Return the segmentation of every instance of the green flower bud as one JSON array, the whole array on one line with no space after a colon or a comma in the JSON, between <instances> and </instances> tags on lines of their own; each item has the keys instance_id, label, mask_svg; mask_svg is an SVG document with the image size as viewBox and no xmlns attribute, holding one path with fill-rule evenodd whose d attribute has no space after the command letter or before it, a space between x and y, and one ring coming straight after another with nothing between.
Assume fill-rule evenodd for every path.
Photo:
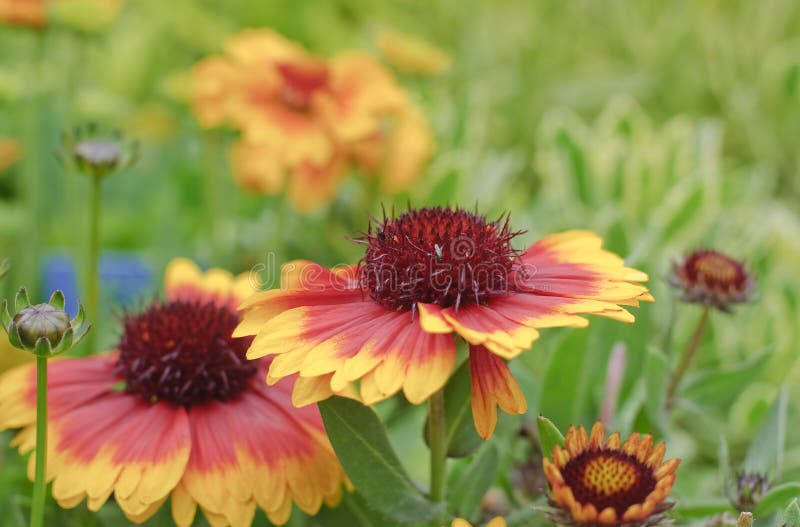
<instances>
[{"instance_id":1,"label":"green flower bud","mask_svg":"<svg viewBox=\"0 0 800 527\"><path fill-rule=\"evenodd\" d=\"M47 339L54 348L61 342L65 332L70 328L70 321L67 313L48 304L44 303L27 307L14 316L13 323L17 328L21 343L27 348L34 348L41 337Z\"/></svg>"},{"instance_id":2,"label":"green flower bud","mask_svg":"<svg viewBox=\"0 0 800 527\"><path fill-rule=\"evenodd\" d=\"M85 322L85 314L83 308L79 303L79 314L71 321L64 309L65 303L64 294L59 290L52 294L48 303L31 305L25 288L21 287L15 298L15 313L12 318L7 301L3 299L0 314L3 327L7 333L11 344L15 347L26 350L40 357L47 357L68 351L83 338L92 326Z\"/></svg>"},{"instance_id":3,"label":"green flower bud","mask_svg":"<svg viewBox=\"0 0 800 527\"><path fill-rule=\"evenodd\" d=\"M109 174L129 167L135 162L138 152L138 148L135 142L128 141L117 131L100 130L95 124L91 123L76 128L63 136L64 149L61 156L62 161L73 166L80 172L91 177L102 178Z\"/></svg>"}]
</instances>

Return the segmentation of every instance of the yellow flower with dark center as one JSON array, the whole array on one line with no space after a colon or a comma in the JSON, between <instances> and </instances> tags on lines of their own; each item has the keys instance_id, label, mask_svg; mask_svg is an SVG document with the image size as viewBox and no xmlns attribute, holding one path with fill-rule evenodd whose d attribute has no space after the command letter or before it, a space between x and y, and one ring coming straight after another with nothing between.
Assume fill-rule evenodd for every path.
<instances>
[{"instance_id":1,"label":"yellow flower with dark center","mask_svg":"<svg viewBox=\"0 0 800 527\"><path fill-rule=\"evenodd\" d=\"M550 513L551 519L562 524L609 525L640 525L657 523L662 513L673 505L664 501L669 495L675 480L675 472L680 462L677 458L663 462L666 446L663 442L653 447L653 436L634 433L621 445L619 433L613 434L605 441L603 425L598 422L593 427L589 437L583 427L570 427L565 439L565 447L555 446L552 453L552 459L544 458L543 463L545 474L551 489L551 504L558 509Z\"/></svg>"},{"instance_id":2,"label":"yellow flower with dark center","mask_svg":"<svg viewBox=\"0 0 800 527\"><path fill-rule=\"evenodd\" d=\"M669 282L683 293L682 300L716 308L730 313L732 304L748 301L755 286L755 278L750 274L742 263L720 252L711 250L698 250L684 257L673 265Z\"/></svg>"},{"instance_id":3,"label":"yellow flower with dark center","mask_svg":"<svg viewBox=\"0 0 800 527\"><path fill-rule=\"evenodd\" d=\"M257 507L263 509L273 524L286 523L294 504L310 515L316 513L323 503L337 505L346 479L328 440L317 407L294 409L291 404L292 379L268 388L260 379L269 363L247 361L244 353L251 340L232 337L231 332L240 320L233 308L252 290L247 274L236 277L218 268L202 273L192 262L181 258L168 265L165 278L166 301L156 300L141 313L126 315L121 339L115 351L91 357L51 361L48 383L48 476L56 503L68 509L87 499L89 509L96 512L112 495L130 521L142 523L170 497L173 520L180 527L192 525L198 506L213 527L250 527ZM36 372L32 366L22 366L0 376L0 429L21 428L13 443L24 454L35 449Z\"/></svg>"},{"instance_id":4,"label":"yellow flower with dark center","mask_svg":"<svg viewBox=\"0 0 800 527\"><path fill-rule=\"evenodd\" d=\"M322 400L357 383L362 401L370 405L402 392L411 403L419 405L444 386L456 364L456 335L469 343L473 417L480 436L491 437L497 420L497 407L515 415L527 411L526 399L506 363L528 349L544 327L584 327L589 323L580 314L593 314L631 323L635 318L621 306L653 300L646 287L635 282L647 281L647 274L624 266L623 259L602 249L602 239L588 231L571 231L546 237L520 252L510 242L519 233L512 231L506 218L491 222L484 216L459 209L423 207L376 223L360 241L367 248L360 264L328 270L308 261L288 263L284 270L286 287L255 294L242 304L243 318L234 335L256 336L247 354L252 359L275 355L267 379L269 384L299 373L293 394L294 405L301 406Z\"/></svg>"}]
</instances>

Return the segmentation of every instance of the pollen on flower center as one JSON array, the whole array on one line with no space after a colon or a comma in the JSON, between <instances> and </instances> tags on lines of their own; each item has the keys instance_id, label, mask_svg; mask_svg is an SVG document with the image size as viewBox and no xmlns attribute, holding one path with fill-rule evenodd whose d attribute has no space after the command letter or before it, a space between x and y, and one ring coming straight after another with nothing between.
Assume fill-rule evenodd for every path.
<instances>
[{"instance_id":1,"label":"pollen on flower center","mask_svg":"<svg viewBox=\"0 0 800 527\"><path fill-rule=\"evenodd\" d=\"M613 507L620 518L631 505L643 502L656 487L656 480L651 470L635 458L621 451L607 450L589 450L572 459L567 463L562 472L565 481L572 490L577 501L583 504L593 504L598 512L608 507Z\"/></svg>"},{"instance_id":2,"label":"pollen on flower center","mask_svg":"<svg viewBox=\"0 0 800 527\"><path fill-rule=\"evenodd\" d=\"M257 371L256 364L246 360L246 351L253 337L232 338L231 333L240 320L229 308L216 306L213 302L175 301L166 303L156 302L142 313L125 317L124 332L118 346L119 352L117 372L124 378L127 392L136 393L149 402L165 400L177 405L188 406L214 400L226 400L234 397L244 390L249 380Z\"/></svg>"},{"instance_id":3,"label":"pollen on flower center","mask_svg":"<svg viewBox=\"0 0 800 527\"><path fill-rule=\"evenodd\" d=\"M306 111L310 108L312 98L317 91L327 87L329 76L327 68L321 64L302 65L289 63L279 63L276 67L282 81L280 96L284 103L298 111Z\"/></svg>"},{"instance_id":4,"label":"pollen on flower center","mask_svg":"<svg viewBox=\"0 0 800 527\"><path fill-rule=\"evenodd\" d=\"M740 265L736 262L722 254L712 251L698 252L694 257L689 268L695 273L695 279L703 280L710 284L728 284L732 285L738 283L743 277L740 271Z\"/></svg>"},{"instance_id":5,"label":"pollen on flower center","mask_svg":"<svg viewBox=\"0 0 800 527\"><path fill-rule=\"evenodd\" d=\"M489 221L483 216L458 209L436 207L411 210L394 219L385 218L374 226L360 241L368 246L360 265L360 279L362 287L368 291L374 300L391 309L410 309L416 302L433 303L445 307L484 302L490 295L508 293L512 264L518 254L511 245L511 240L519 233L511 232L507 220Z\"/></svg>"}]
</instances>

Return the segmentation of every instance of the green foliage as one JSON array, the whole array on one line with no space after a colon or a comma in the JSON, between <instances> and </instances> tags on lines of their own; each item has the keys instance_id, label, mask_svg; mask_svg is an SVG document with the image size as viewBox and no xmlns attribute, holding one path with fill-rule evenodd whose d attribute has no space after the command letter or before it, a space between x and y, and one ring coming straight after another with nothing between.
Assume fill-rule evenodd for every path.
<instances>
[{"instance_id":1,"label":"green foliage","mask_svg":"<svg viewBox=\"0 0 800 527\"><path fill-rule=\"evenodd\" d=\"M319 404L328 435L348 476L360 494L366 498L368 504L388 518L405 523L412 523L430 520L442 513L440 507L424 498L405 471L391 447L382 424L373 411L359 402L339 397L334 397Z\"/></svg>"}]
</instances>

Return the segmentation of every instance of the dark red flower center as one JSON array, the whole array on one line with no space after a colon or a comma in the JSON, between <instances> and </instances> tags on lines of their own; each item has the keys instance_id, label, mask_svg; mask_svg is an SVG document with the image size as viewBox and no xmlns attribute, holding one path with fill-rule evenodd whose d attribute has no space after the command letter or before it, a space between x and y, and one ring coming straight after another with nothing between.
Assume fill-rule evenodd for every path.
<instances>
[{"instance_id":1,"label":"dark red flower center","mask_svg":"<svg viewBox=\"0 0 800 527\"><path fill-rule=\"evenodd\" d=\"M730 290L743 288L747 279L747 274L741 263L723 254L716 251L704 250L706 251L696 251L689 256L684 265L688 278L695 283L702 283L712 289Z\"/></svg>"},{"instance_id":2,"label":"dark red flower center","mask_svg":"<svg viewBox=\"0 0 800 527\"><path fill-rule=\"evenodd\" d=\"M211 302L205 303L185 301L165 302L157 301L142 313L127 316L124 322L124 332L118 346L119 352L117 372L124 378L127 392L138 394L149 402L165 400L177 405L191 406L214 400L227 400L241 393L257 370L256 363L246 360L246 351L254 337L232 338L232 333L240 318L228 308L218 306Z\"/></svg>"},{"instance_id":3,"label":"dark red flower center","mask_svg":"<svg viewBox=\"0 0 800 527\"><path fill-rule=\"evenodd\" d=\"M511 245L511 240L519 233L510 231L508 220L487 221L486 217L462 210L436 207L409 211L394 219L386 219L373 226L361 241L368 246L360 265L360 279L363 288L367 289L374 300L391 309L411 309L417 302L432 303L445 307L484 302L491 295L508 293L512 264L518 254Z\"/></svg>"},{"instance_id":4,"label":"dark red flower center","mask_svg":"<svg viewBox=\"0 0 800 527\"><path fill-rule=\"evenodd\" d=\"M315 93L327 86L330 74L324 64L314 63L306 64L284 63L278 63L276 68L281 77L282 83L280 91L280 97L292 109L303 112L310 108L312 99Z\"/></svg>"},{"instance_id":5,"label":"dark red flower center","mask_svg":"<svg viewBox=\"0 0 800 527\"><path fill-rule=\"evenodd\" d=\"M596 449L584 452L571 459L561 471L565 482L572 491L575 498L581 504L593 504L599 513L608 507L613 507L620 518L631 505L644 502L648 495L655 489L656 479L651 469L634 457L621 451Z\"/></svg>"}]
</instances>

